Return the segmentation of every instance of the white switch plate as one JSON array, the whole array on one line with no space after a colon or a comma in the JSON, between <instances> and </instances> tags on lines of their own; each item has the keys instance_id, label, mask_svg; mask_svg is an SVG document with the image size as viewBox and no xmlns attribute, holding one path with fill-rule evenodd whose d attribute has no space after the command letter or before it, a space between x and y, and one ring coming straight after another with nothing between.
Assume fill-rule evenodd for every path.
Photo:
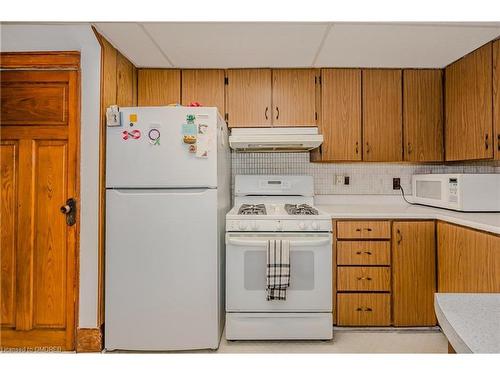
<instances>
[{"instance_id":1,"label":"white switch plate","mask_svg":"<svg viewBox=\"0 0 500 375\"><path fill-rule=\"evenodd\" d=\"M344 176L342 175L335 175L335 184L338 185L343 185L344 183Z\"/></svg>"}]
</instances>

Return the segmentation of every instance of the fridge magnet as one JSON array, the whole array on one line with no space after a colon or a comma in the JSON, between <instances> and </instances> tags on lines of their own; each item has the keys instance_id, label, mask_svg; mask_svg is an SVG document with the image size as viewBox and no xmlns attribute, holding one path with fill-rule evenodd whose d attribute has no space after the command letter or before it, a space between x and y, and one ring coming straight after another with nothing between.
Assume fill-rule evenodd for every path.
<instances>
[{"instance_id":1,"label":"fridge magnet","mask_svg":"<svg viewBox=\"0 0 500 375\"><path fill-rule=\"evenodd\" d=\"M207 124L205 124L201 123L197 125L197 140L196 145L197 149L196 152L196 156L199 158L208 158L209 146L209 128Z\"/></svg>"},{"instance_id":2,"label":"fridge magnet","mask_svg":"<svg viewBox=\"0 0 500 375\"><path fill-rule=\"evenodd\" d=\"M141 134L140 130L136 130L138 129L131 131L132 132L124 131L122 133L122 139L125 140L132 139L136 139L134 140L140 139L141 135Z\"/></svg>"},{"instance_id":3,"label":"fridge magnet","mask_svg":"<svg viewBox=\"0 0 500 375\"><path fill-rule=\"evenodd\" d=\"M160 136L161 134L158 128L151 128L148 133L149 143L154 146L159 146L160 144Z\"/></svg>"},{"instance_id":4,"label":"fridge magnet","mask_svg":"<svg viewBox=\"0 0 500 375\"><path fill-rule=\"evenodd\" d=\"M189 152L191 153L195 153L197 152L197 148L196 144L190 144L189 147Z\"/></svg>"},{"instance_id":5,"label":"fridge magnet","mask_svg":"<svg viewBox=\"0 0 500 375\"><path fill-rule=\"evenodd\" d=\"M129 115L129 126L134 126L137 122L137 114L133 113Z\"/></svg>"},{"instance_id":6,"label":"fridge magnet","mask_svg":"<svg viewBox=\"0 0 500 375\"><path fill-rule=\"evenodd\" d=\"M196 143L197 137L197 129L195 124L193 123L189 123L187 124L183 124L182 127L183 142L186 144L192 144Z\"/></svg>"},{"instance_id":7,"label":"fridge magnet","mask_svg":"<svg viewBox=\"0 0 500 375\"><path fill-rule=\"evenodd\" d=\"M194 122L196 118L196 116L192 114L188 114L186 117L186 120L188 124L194 124Z\"/></svg>"}]
</instances>

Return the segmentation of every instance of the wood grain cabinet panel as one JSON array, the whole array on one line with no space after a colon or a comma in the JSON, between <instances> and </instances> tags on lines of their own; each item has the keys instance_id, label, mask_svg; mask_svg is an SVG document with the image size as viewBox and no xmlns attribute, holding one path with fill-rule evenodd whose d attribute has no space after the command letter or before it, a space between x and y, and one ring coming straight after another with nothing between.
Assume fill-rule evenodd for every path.
<instances>
[{"instance_id":1,"label":"wood grain cabinet panel","mask_svg":"<svg viewBox=\"0 0 500 375\"><path fill-rule=\"evenodd\" d=\"M460 160L488 159L493 157L492 100L492 42L478 49L445 68L445 156L447 161Z\"/></svg>"},{"instance_id":2,"label":"wood grain cabinet panel","mask_svg":"<svg viewBox=\"0 0 500 375\"><path fill-rule=\"evenodd\" d=\"M390 281L391 283L391 271L389 267L337 267L337 277L338 291L386 291L391 291Z\"/></svg>"},{"instance_id":3,"label":"wood grain cabinet panel","mask_svg":"<svg viewBox=\"0 0 500 375\"><path fill-rule=\"evenodd\" d=\"M414 221L402 222L397 221L393 223L392 251L392 277L393 287L392 291L393 313L393 325L398 326L433 326L437 323L434 311L434 294L436 290L436 264L435 225L434 221L426 221L418 222Z\"/></svg>"},{"instance_id":4,"label":"wood grain cabinet panel","mask_svg":"<svg viewBox=\"0 0 500 375\"><path fill-rule=\"evenodd\" d=\"M494 157L496 160L500 160L500 40L493 41L493 127Z\"/></svg>"},{"instance_id":5,"label":"wood grain cabinet panel","mask_svg":"<svg viewBox=\"0 0 500 375\"><path fill-rule=\"evenodd\" d=\"M231 127L267 127L271 126L272 120L272 105L271 101L272 95L272 76L271 69L229 69L227 72L226 100L227 106L226 111L228 115L228 125Z\"/></svg>"},{"instance_id":6,"label":"wood grain cabinet panel","mask_svg":"<svg viewBox=\"0 0 500 375\"><path fill-rule=\"evenodd\" d=\"M438 221L438 291L449 293L500 293L500 236L486 233Z\"/></svg>"},{"instance_id":7,"label":"wood grain cabinet panel","mask_svg":"<svg viewBox=\"0 0 500 375\"><path fill-rule=\"evenodd\" d=\"M389 241L337 241L337 265L391 265L390 243Z\"/></svg>"},{"instance_id":8,"label":"wood grain cabinet panel","mask_svg":"<svg viewBox=\"0 0 500 375\"><path fill-rule=\"evenodd\" d=\"M391 239L390 223L389 221L337 221L337 238L342 239Z\"/></svg>"},{"instance_id":9,"label":"wood grain cabinet panel","mask_svg":"<svg viewBox=\"0 0 500 375\"><path fill-rule=\"evenodd\" d=\"M326 161L350 161L361 160L362 156L361 121L361 69L321 69L321 119L320 128L324 138L321 151L321 160Z\"/></svg>"},{"instance_id":10,"label":"wood grain cabinet panel","mask_svg":"<svg viewBox=\"0 0 500 375\"><path fill-rule=\"evenodd\" d=\"M338 308L337 323L341 326L388 326L391 324L390 299L390 293L339 293L337 296L337 304Z\"/></svg>"},{"instance_id":11,"label":"wood grain cabinet panel","mask_svg":"<svg viewBox=\"0 0 500 375\"><path fill-rule=\"evenodd\" d=\"M182 102L181 101L181 77L180 70L176 69L138 69L138 106L163 106Z\"/></svg>"},{"instance_id":12,"label":"wood grain cabinet panel","mask_svg":"<svg viewBox=\"0 0 500 375\"><path fill-rule=\"evenodd\" d=\"M182 71L182 105L188 105L192 102L196 101L207 107L217 107L220 114L224 116L225 112L224 99L224 70L220 69L187 69Z\"/></svg>"},{"instance_id":13,"label":"wood grain cabinet panel","mask_svg":"<svg viewBox=\"0 0 500 375\"><path fill-rule=\"evenodd\" d=\"M438 69L420 69L418 70L411 69L403 71L403 95L404 159L405 161L420 162L425 162L440 161L444 160L443 137L443 89L442 70Z\"/></svg>"},{"instance_id":14,"label":"wood grain cabinet panel","mask_svg":"<svg viewBox=\"0 0 500 375\"><path fill-rule=\"evenodd\" d=\"M402 141L402 71L398 69L364 69L362 72L362 110L363 132L363 161L401 161L403 157Z\"/></svg>"},{"instance_id":15,"label":"wood grain cabinet panel","mask_svg":"<svg viewBox=\"0 0 500 375\"><path fill-rule=\"evenodd\" d=\"M135 106L137 103L137 70L132 63L125 58L121 53L117 52L116 55L116 104L119 106L126 107Z\"/></svg>"},{"instance_id":16,"label":"wood grain cabinet panel","mask_svg":"<svg viewBox=\"0 0 500 375\"><path fill-rule=\"evenodd\" d=\"M316 109L316 73L314 69L273 69L272 74L272 97L273 109L272 114L273 118L272 122L274 126L316 126L316 118L317 114Z\"/></svg>"}]
</instances>

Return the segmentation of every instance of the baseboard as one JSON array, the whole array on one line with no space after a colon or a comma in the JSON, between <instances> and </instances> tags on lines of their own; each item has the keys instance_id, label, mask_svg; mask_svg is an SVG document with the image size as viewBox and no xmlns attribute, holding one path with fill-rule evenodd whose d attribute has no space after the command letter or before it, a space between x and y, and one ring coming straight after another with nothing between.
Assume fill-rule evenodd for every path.
<instances>
[{"instance_id":1,"label":"baseboard","mask_svg":"<svg viewBox=\"0 0 500 375\"><path fill-rule=\"evenodd\" d=\"M77 335L76 350L78 353L101 352L103 349L103 328L102 326L99 328L77 328Z\"/></svg>"}]
</instances>

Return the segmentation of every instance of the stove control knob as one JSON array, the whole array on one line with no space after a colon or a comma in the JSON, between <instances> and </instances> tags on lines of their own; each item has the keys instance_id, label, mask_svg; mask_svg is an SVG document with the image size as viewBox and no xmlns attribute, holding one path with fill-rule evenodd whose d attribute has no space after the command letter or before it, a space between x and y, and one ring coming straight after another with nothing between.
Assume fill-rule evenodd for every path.
<instances>
[{"instance_id":1,"label":"stove control knob","mask_svg":"<svg viewBox=\"0 0 500 375\"><path fill-rule=\"evenodd\" d=\"M319 223L317 222L312 222L312 229L317 230L319 229Z\"/></svg>"},{"instance_id":2,"label":"stove control knob","mask_svg":"<svg viewBox=\"0 0 500 375\"><path fill-rule=\"evenodd\" d=\"M302 222L299 222L298 225L299 229L303 230L306 229L306 223Z\"/></svg>"},{"instance_id":3,"label":"stove control knob","mask_svg":"<svg viewBox=\"0 0 500 375\"><path fill-rule=\"evenodd\" d=\"M250 224L252 230L257 230L258 228L258 223L254 221L255 222L251 222L251 226Z\"/></svg>"},{"instance_id":4,"label":"stove control knob","mask_svg":"<svg viewBox=\"0 0 500 375\"><path fill-rule=\"evenodd\" d=\"M283 223L281 222L277 222L276 227L277 230L279 231L283 230Z\"/></svg>"},{"instance_id":5,"label":"stove control knob","mask_svg":"<svg viewBox=\"0 0 500 375\"><path fill-rule=\"evenodd\" d=\"M240 230L245 230L247 227L246 223L244 222L239 222L238 226Z\"/></svg>"}]
</instances>

